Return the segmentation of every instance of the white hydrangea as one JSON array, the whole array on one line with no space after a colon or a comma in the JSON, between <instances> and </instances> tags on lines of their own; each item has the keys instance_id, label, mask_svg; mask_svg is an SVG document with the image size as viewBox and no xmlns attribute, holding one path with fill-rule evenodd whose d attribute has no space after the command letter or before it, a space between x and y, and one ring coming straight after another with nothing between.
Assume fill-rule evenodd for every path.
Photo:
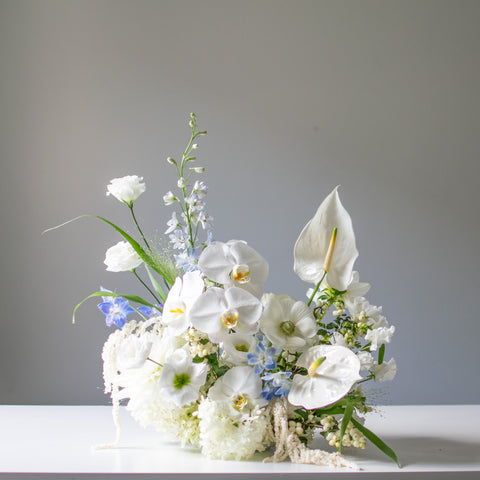
<instances>
[{"instance_id":1,"label":"white hydrangea","mask_svg":"<svg viewBox=\"0 0 480 480\"><path fill-rule=\"evenodd\" d=\"M257 408L251 411L249 415L241 418L231 416L229 407L218 403L206 398L200 403L197 414L200 421L199 425L200 433L199 443L203 454L211 459L232 460L247 460L257 451L264 451L268 446L269 441L264 441L268 434L268 427L271 419L265 413L265 409Z\"/></svg>"}]
</instances>

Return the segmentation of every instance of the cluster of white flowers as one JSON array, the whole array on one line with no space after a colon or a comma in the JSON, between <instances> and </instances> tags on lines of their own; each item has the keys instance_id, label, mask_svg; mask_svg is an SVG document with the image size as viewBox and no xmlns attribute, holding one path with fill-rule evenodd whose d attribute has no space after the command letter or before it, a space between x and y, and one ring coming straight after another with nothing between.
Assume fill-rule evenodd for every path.
<instances>
[{"instance_id":1,"label":"cluster of white flowers","mask_svg":"<svg viewBox=\"0 0 480 480\"><path fill-rule=\"evenodd\" d=\"M359 281L359 274L352 269L358 255L350 216L341 203L336 188L326 198L300 234L294 248L294 269L300 278L314 286L307 292L308 302L263 291L269 270L267 260L243 240L212 241L211 220L205 209L206 184L197 180L191 185L191 174L203 172L203 167L188 167L195 159L196 139L207 132L196 131L196 116L191 114L191 138L180 163L169 156L168 162L177 169L179 195L169 192L164 196L165 205L176 205L166 231L175 254L175 265L158 256L142 232L133 211L134 203L145 190L142 177L130 176L112 180L106 192L128 206L144 246L124 231L101 217L125 239L107 250L105 263L111 272L132 272L154 299L150 302L136 295L119 295L104 289L92 295L104 297L98 307L106 316L106 324L120 327L107 341L103 355L105 384L117 411L121 400L127 400L127 408L142 426L152 425L200 448L210 458L243 460L275 443L279 451L272 458L289 456L296 461L339 462L323 452L315 455L308 453L305 446L311 441L314 431L321 433L330 445L365 448L365 437L373 438L363 425L361 417L369 408L359 382L392 380L396 372L395 360L384 361L385 347L391 340L396 328L389 325L380 307L372 306L364 297L371 285ZM145 266L151 287L136 272L141 265ZM143 320L127 321L127 315L138 313ZM198 235L204 229L207 235L202 241ZM141 304L136 309L129 305L129 301ZM390 448L384 452L392 456Z\"/></svg>"}]
</instances>

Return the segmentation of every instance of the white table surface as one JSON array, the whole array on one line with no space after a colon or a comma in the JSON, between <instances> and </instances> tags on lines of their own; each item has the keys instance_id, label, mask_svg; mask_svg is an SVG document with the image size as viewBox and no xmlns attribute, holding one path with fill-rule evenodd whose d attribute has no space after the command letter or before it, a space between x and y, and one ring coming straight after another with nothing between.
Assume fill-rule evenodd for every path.
<instances>
[{"instance_id":1,"label":"white table surface","mask_svg":"<svg viewBox=\"0 0 480 480\"><path fill-rule=\"evenodd\" d=\"M259 454L251 461L240 462L209 460L193 447L181 448L178 443L156 431L139 427L124 409L121 413L123 435L117 448L106 450L94 450L94 445L111 442L116 435L109 406L0 406L0 478L51 478L57 476L64 478L135 478L140 474L163 474L163 478L210 478L214 473L217 480L237 474L241 478L289 478L324 478L333 476L337 480L344 478L416 478L463 478L480 479L480 405L459 406L384 406L367 417L366 426L371 429L395 450L403 466L400 470L390 459L368 442L366 450L344 449L346 456L357 463L363 470L359 473L309 465L297 465L289 462L275 463L262 463L263 455ZM331 450L322 438L316 445Z\"/></svg>"}]
</instances>

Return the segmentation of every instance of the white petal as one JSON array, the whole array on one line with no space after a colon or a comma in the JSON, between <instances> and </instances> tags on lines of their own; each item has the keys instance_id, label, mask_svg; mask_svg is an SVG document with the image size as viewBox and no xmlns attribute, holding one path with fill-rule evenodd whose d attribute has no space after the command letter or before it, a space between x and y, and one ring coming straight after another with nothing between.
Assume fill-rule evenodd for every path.
<instances>
[{"instance_id":1,"label":"white petal","mask_svg":"<svg viewBox=\"0 0 480 480\"><path fill-rule=\"evenodd\" d=\"M198 265L201 270L209 279L222 285L228 283L230 280L229 275L234 263L228 254L228 247L224 244L220 242L215 242L204 249L199 258Z\"/></svg>"},{"instance_id":2,"label":"white petal","mask_svg":"<svg viewBox=\"0 0 480 480\"><path fill-rule=\"evenodd\" d=\"M225 294L223 289L216 287L211 287L198 298L192 306L190 314L190 321L194 327L210 336L218 333L221 328L221 315L228 307L227 303L225 299Z\"/></svg>"},{"instance_id":3,"label":"white petal","mask_svg":"<svg viewBox=\"0 0 480 480\"><path fill-rule=\"evenodd\" d=\"M346 290L352 277L353 265L358 254L355 244L355 240L351 218L339 200L337 186L326 198L319 207L315 215L304 228L297 240L294 250L294 270L301 279L307 282L315 284L319 282L324 272L323 267L334 228L337 228L337 236L330 269L326 277L328 285L340 291Z\"/></svg>"}]
</instances>

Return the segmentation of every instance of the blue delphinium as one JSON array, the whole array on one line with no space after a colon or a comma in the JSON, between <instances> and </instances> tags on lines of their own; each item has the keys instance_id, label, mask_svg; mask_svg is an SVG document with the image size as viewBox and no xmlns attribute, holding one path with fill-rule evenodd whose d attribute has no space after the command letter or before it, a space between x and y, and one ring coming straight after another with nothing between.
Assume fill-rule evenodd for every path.
<instances>
[{"instance_id":1,"label":"blue delphinium","mask_svg":"<svg viewBox=\"0 0 480 480\"><path fill-rule=\"evenodd\" d=\"M277 366L274 356L275 357L282 351L273 347L268 347L268 341L265 336L261 334L257 334L257 345L253 353L248 353L247 357L249 365L253 365L255 374L260 375L266 370L274 370Z\"/></svg>"},{"instance_id":2,"label":"blue delphinium","mask_svg":"<svg viewBox=\"0 0 480 480\"><path fill-rule=\"evenodd\" d=\"M122 297L112 297L108 296L103 298L103 302L97 305L100 311L106 315L105 321L107 326L111 326L114 324L121 329L123 327L126 321L127 316L135 311L129 304L128 300ZM103 289L101 290L108 291Z\"/></svg>"},{"instance_id":3,"label":"blue delphinium","mask_svg":"<svg viewBox=\"0 0 480 480\"><path fill-rule=\"evenodd\" d=\"M264 387L261 393L262 397L269 401L276 397L282 398L286 396L289 392L291 387L291 382L290 378L292 374L291 372L283 372L281 371L273 373L271 372L267 372L260 378L265 382Z\"/></svg>"}]
</instances>

